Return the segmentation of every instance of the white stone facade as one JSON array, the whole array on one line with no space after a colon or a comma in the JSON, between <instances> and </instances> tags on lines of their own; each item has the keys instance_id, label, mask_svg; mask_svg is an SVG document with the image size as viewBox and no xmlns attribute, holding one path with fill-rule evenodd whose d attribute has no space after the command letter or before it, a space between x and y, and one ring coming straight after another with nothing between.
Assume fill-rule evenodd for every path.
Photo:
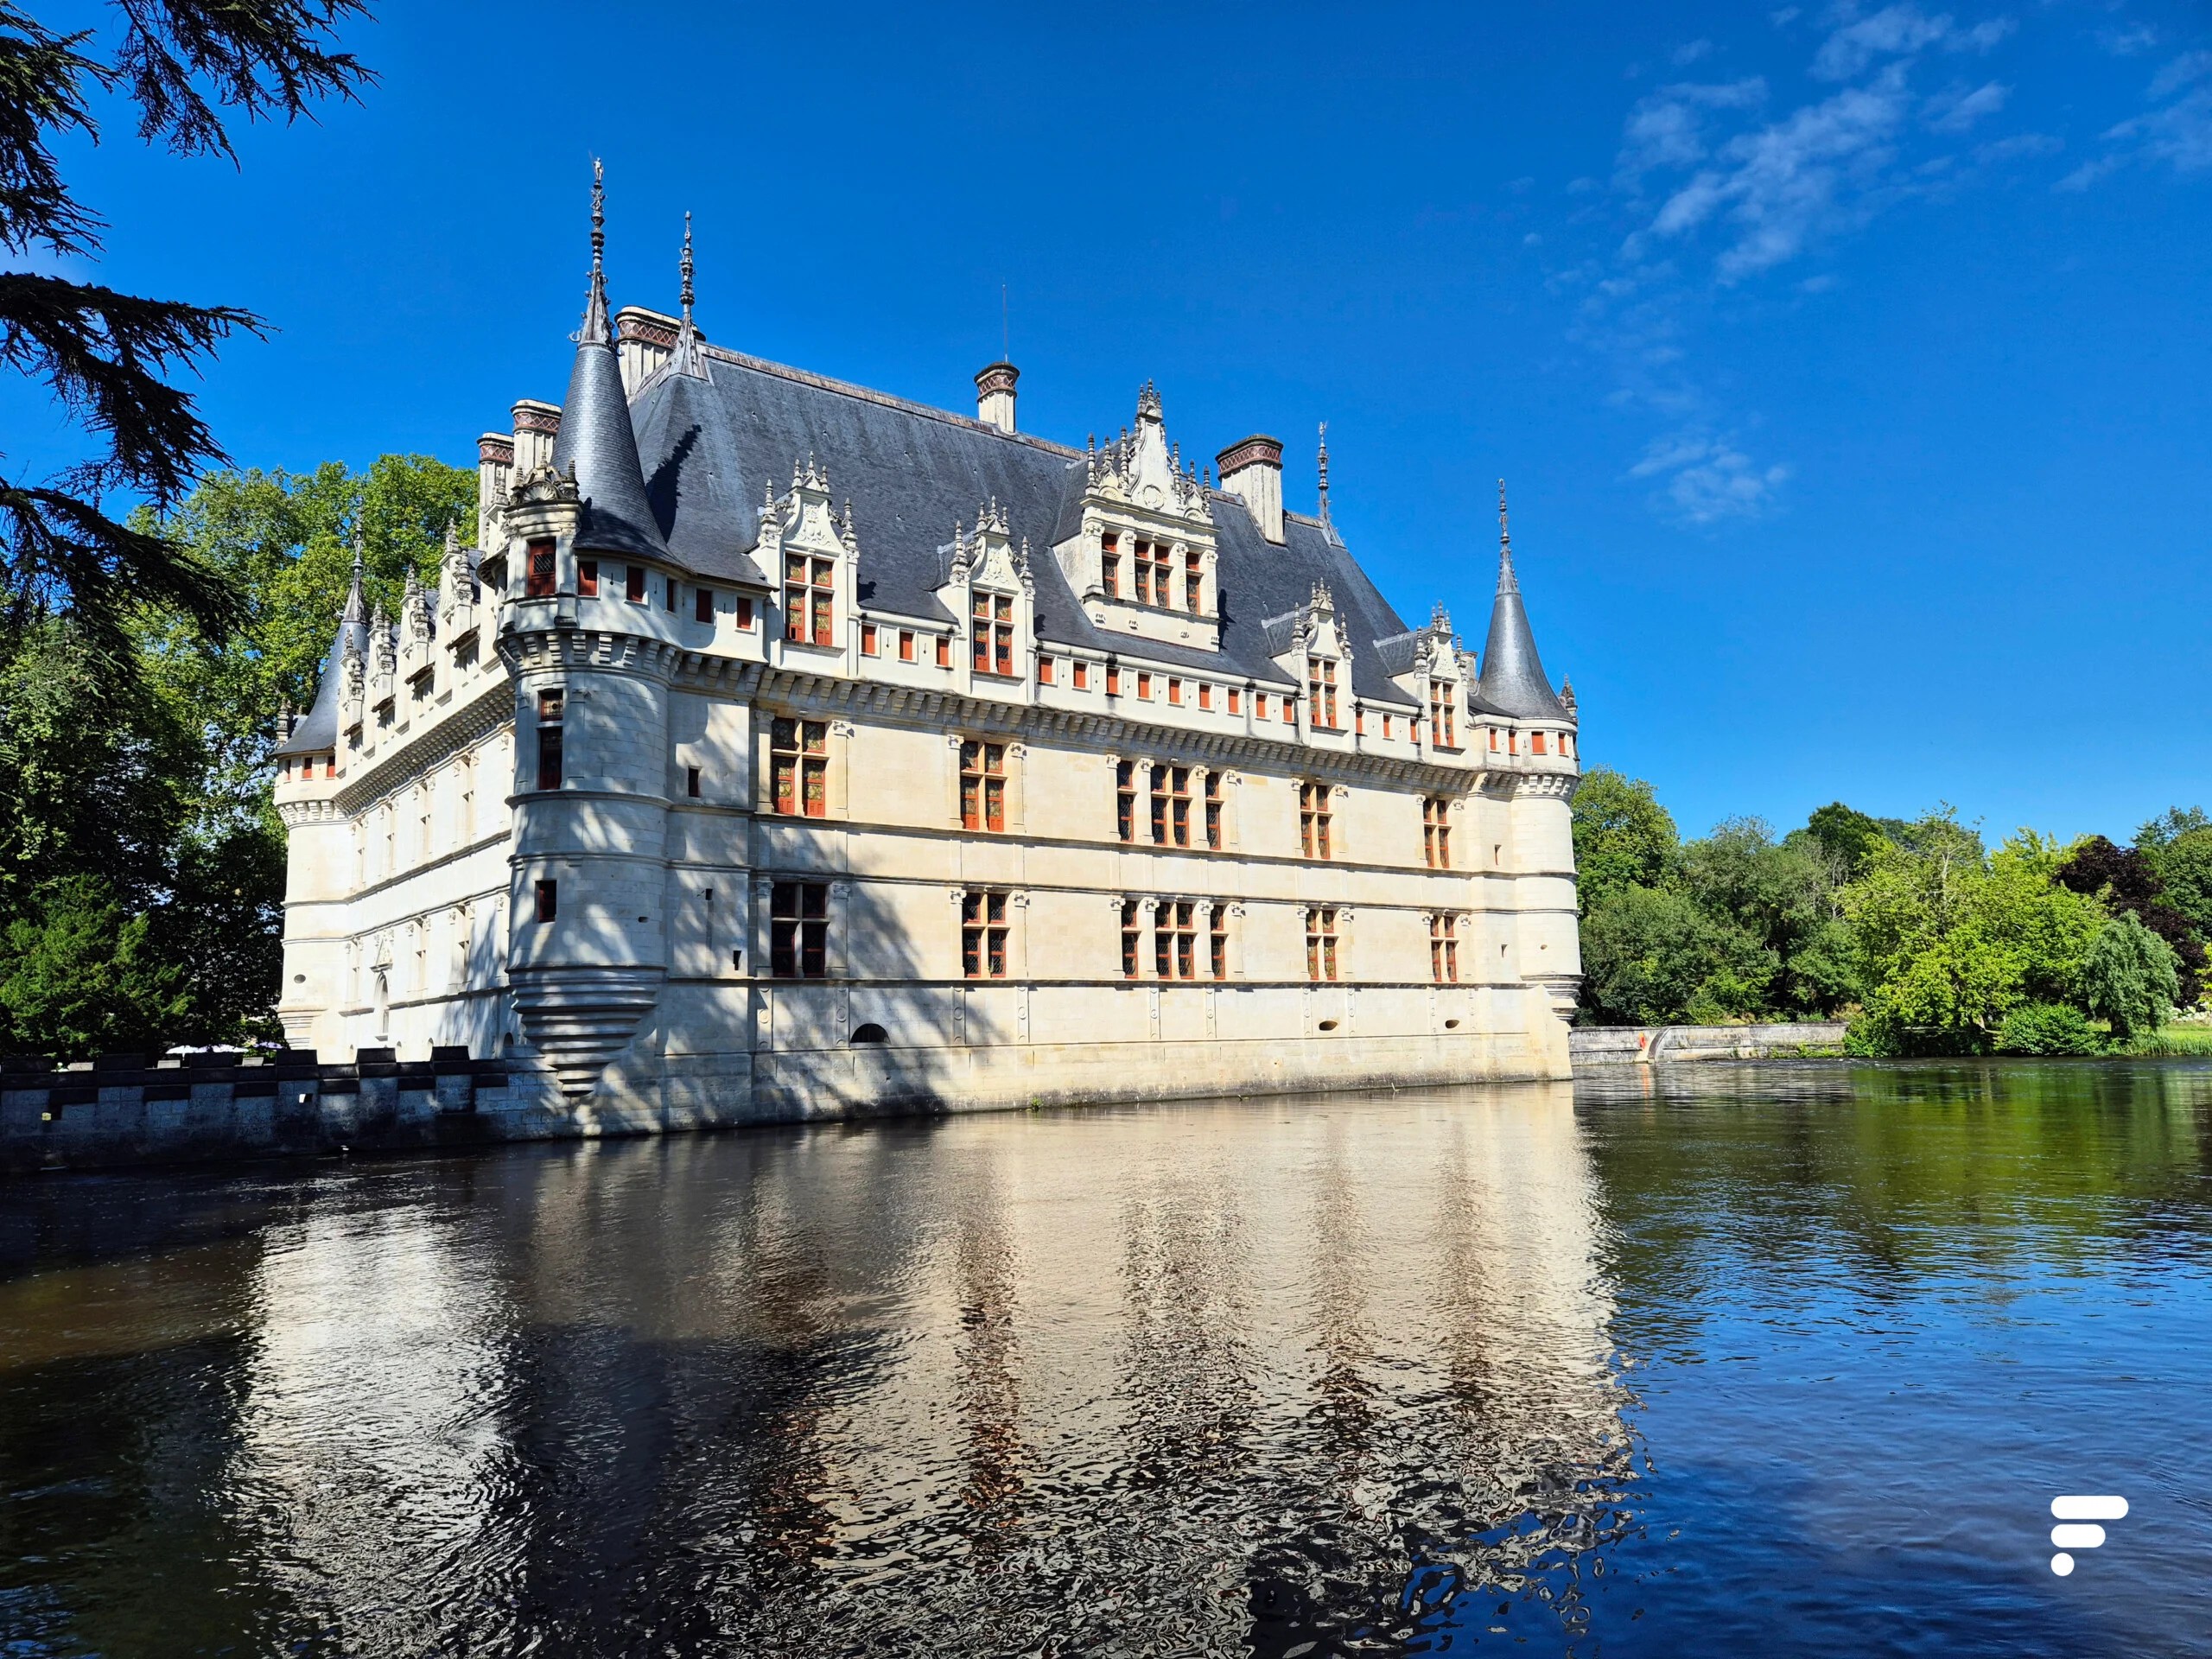
<instances>
[{"instance_id":1,"label":"white stone facade","mask_svg":"<svg viewBox=\"0 0 2212 1659\"><path fill-rule=\"evenodd\" d=\"M1281 512L1280 460L1236 446L1238 492L1213 488L1180 463L1149 387L1128 438L1084 452L1014 432L1010 374L998 377L988 421L922 408L704 346L689 323L632 312L582 346L569 407L518 404L515 433L484 441L482 551L450 549L437 592L412 591L397 623L348 613L317 709L286 742L276 798L291 835L282 1017L293 1043L337 1058L372 1046L412 1058L447 1043L508 1058L544 1098L602 1128L1567 1074L1567 1023L1579 975L1569 800L1578 775L1573 702L1512 715L1488 697L1446 620L1403 629L1322 519ZM625 462L560 426L599 391L601 351L641 456ZM655 524L620 531L607 467L653 479ZM964 489L963 521L899 549L894 530ZM864 455L858 511L842 486L841 443ZM928 470L930 445L957 444L962 478ZM1262 587L1295 582L1300 601L1268 617ZM885 432L918 456L906 498ZM768 410L796 410L785 457Z\"/></svg>"}]
</instances>

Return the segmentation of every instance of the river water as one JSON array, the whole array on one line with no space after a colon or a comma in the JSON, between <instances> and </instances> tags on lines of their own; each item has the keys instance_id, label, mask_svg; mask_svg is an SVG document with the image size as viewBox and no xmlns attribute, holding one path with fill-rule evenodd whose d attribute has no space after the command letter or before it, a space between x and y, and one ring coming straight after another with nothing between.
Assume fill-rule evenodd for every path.
<instances>
[{"instance_id":1,"label":"river water","mask_svg":"<svg viewBox=\"0 0 2212 1659\"><path fill-rule=\"evenodd\" d=\"M2182 1063L1872 1066L1690 1065L1553 1085L987 1116L400 1160L0 1182L0 1654L1256 1655L2174 1655L2212 1651L2212 1071ZM2118 1492L2132 1508L2066 1579L2050 1572L2050 1498Z\"/></svg>"}]
</instances>

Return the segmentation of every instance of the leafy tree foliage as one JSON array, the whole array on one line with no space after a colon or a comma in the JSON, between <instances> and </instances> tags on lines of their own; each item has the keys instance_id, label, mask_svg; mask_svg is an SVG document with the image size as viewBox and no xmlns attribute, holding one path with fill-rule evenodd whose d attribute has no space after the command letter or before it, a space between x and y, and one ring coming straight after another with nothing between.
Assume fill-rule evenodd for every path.
<instances>
[{"instance_id":1,"label":"leafy tree foliage","mask_svg":"<svg viewBox=\"0 0 2212 1659\"><path fill-rule=\"evenodd\" d=\"M1680 842L1676 826L1647 781L1629 779L1612 768L1595 767L1585 774L1573 798L1572 828L1582 910L1586 916L1614 893L1632 885L1656 888L1667 880Z\"/></svg>"},{"instance_id":2,"label":"leafy tree foliage","mask_svg":"<svg viewBox=\"0 0 2212 1659\"><path fill-rule=\"evenodd\" d=\"M2136 849L2160 880L2163 899L2188 918L2199 941L2212 938L2212 821L2200 808L2175 808L2138 829ZM2192 963L2202 982L2203 964Z\"/></svg>"},{"instance_id":3,"label":"leafy tree foliage","mask_svg":"<svg viewBox=\"0 0 2212 1659\"><path fill-rule=\"evenodd\" d=\"M2111 918L2098 931L2082 974L2084 998L2091 1012L2107 1020L2117 1038L2126 1039L2152 1033L2171 1016L2179 982L2175 959L2166 943L2130 912Z\"/></svg>"},{"instance_id":4,"label":"leafy tree foliage","mask_svg":"<svg viewBox=\"0 0 2212 1659\"><path fill-rule=\"evenodd\" d=\"M2099 895L2113 912L2132 913L2166 943L2175 955L2180 972L2180 1001L2195 1001L2207 956L2189 916L2164 901L2163 880L2151 858L2139 848L2120 848L2100 835L2079 842L2056 874L2056 879L2077 892Z\"/></svg>"},{"instance_id":5,"label":"leafy tree foliage","mask_svg":"<svg viewBox=\"0 0 2212 1659\"><path fill-rule=\"evenodd\" d=\"M73 875L42 886L0 931L0 1047L78 1059L106 1052L160 1052L191 1012L184 964L164 957L152 941L149 916L128 914L111 886L97 875Z\"/></svg>"},{"instance_id":6,"label":"leafy tree foliage","mask_svg":"<svg viewBox=\"0 0 2212 1659\"><path fill-rule=\"evenodd\" d=\"M2104 1034L2093 1026L2081 1008L2067 1003L2038 1002L2022 1005L2006 1016L1997 1036L1996 1046L2000 1052L2028 1056L2091 1055L2102 1052L2106 1046Z\"/></svg>"},{"instance_id":7,"label":"leafy tree foliage","mask_svg":"<svg viewBox=\"0 0 2212 1659\"><path fill-rule=\"evenodd\" d=\"M0 1048L79 1057L107 1046L135 1049L277 1038L272 1011L280 969L284 839L270 800L275 708L284 696L305 702L334 637L357 532L364 543L372 595L396 609L406 569L433 580L446 525L474 512L474 474L423 457L386 456L359 475L334 463L299 475L219 473L203 480L159 531L235 590L242 626L211 641L185 613L143 607L124 633L135 671L123 674L74 619L38 618L0 639L0 981L22 990L0 1022Z\"/></svg>"},{"instance_id":8,"label":"leafy tree foliage","mask_svg":"<svg viewBox=\"0 0 2212 1659\"><path fill-rule=\"evenodd\" d=\"M262 332L261 320L241 309L148 298L34 270L0 271L0 364L44 385L62 414L92 441L94 453L51 479L0 478L0 618L12 631L42 615L72 614L85 644L118 664L128 664L127 622L141 603L172 609L217 636L237 620L236 594L158 528L113 518L105 503L135 497L164 513L181 499L201 469L225 458L190 397L171 382L176 371L197 366L230 334ZM70 192L54 149L57 140L99 137L92 99L117 92L137 108L137 137L185 156L215 155L236 161L224 123L226 114L295 120L327 96L351 97L371 76L350 54L333 50L328 31L340 19L365 14L359 0L121 0L112 37L86 27L57 34L9 0L0 0L0 249L13 256L84 260L99 251L103 221Z\"/></svg>"}]
</instances>

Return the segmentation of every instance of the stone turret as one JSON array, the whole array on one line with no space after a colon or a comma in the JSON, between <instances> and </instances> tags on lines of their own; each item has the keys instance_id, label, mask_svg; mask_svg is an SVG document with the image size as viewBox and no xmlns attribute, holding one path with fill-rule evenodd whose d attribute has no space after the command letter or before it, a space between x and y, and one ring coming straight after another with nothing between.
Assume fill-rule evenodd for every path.
<instances>
[{"instance_id":1,"label":"stone turret","mask_svg":"<svg viewBox=\"0 0 2212 1659\"><path fill-rule=\"evenodd\" d=\"M517 481L502 514L511 581L499 642L516 688L515 852L511 862L509 977L521 1027L573 1097L587 1096L655 1005L667 974L666 880L668 710L677 655L668 645L672 619L662 600L670 555L649 505L607 311L603 269L603 188L594 176L590 287L551 464ZM623 566L607 565L601 583L579 584L579 554L596 563L607 554L652 567L643 606L625 603Z\"/></svg>"}]
</instances>

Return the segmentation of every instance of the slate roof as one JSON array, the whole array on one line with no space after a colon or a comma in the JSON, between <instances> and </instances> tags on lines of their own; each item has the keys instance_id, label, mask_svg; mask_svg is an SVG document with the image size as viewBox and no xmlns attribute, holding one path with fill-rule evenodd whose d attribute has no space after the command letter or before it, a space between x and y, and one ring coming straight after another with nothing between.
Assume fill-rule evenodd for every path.
<instances>
[{"instance_id":1,"label":"slate roof","mask_svg":"<svg viewBox=\"0 0 2212 1659\"><path fill-rule=\"evenodd\" d=\"M1567 719L1567 714L1554 691L1541 663L1511 563L1510 544L1501 546L1499 582L1482 659L1478 690L1474 702L1476 712L1496 712L1516 718Z\"/></svg>"},{"instance_id":2,"label":"slate roof","mask_svg":"<svg viewBox=\"0 0 2212 1659\"><path fill-rule=\"evenodd\" d=\"M870 609L950 622L938 596L942 546L990 499L998 501L1015 543L1030 542L1040 639L1288 685L1291 679L1275 663L1263 622L1306 604L1316 580L1327 582L1353 652L1351 688L1362 699L1413 706L1387 676L1374 642L1408 630L1346 550L1312 518L1286 513L1284 544L1268 544L1239 498L1216 491L1208 499L1216 532L1223 626L1218 653L1096 629L1049 551L1078 526L1086 468L1080 451L711 346L708 381L664 371L645 383L631 405L649 499L672 560L703 579L772 584L752 556L763 497L786 490L794 465L812 457L827 470L836 502L852 501L861 556L860 601Z\"/></svg>"},{"instance_id":3,"label":"slate roof","mask_svg":"<svg viewBox=\"0 0 2212 1659\"><path fill-rule=\"evenodd\" d=\"M365 658L370 644L363 591L363 560L358 544L349 588L334 639L321 671L313 705L296 723L291 734L274 749L276 757L329 753L336 748L339 733L338 723L342 686L342 660L349 636Z\"/></svg>"}]
</instances>

